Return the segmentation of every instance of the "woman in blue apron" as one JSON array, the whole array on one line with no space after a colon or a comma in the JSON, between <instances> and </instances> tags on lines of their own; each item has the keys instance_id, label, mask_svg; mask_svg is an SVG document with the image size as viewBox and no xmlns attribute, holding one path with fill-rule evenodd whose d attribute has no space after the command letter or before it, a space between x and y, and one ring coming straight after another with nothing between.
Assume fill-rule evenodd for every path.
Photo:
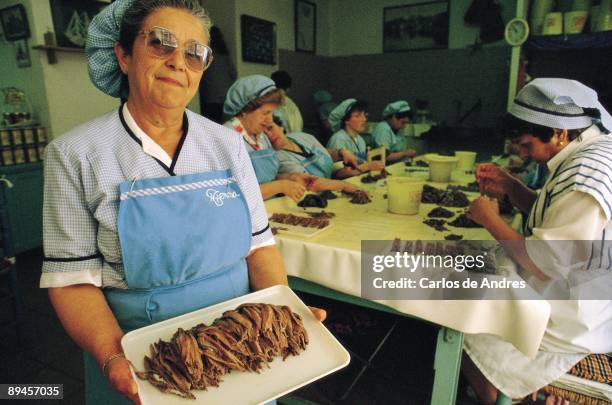
<instances>
[{"instance_id":1,"label":"woman in blue apron","mask_svg":"<svg viewBox=\"0 0 612 405\"><path fill-rule=\"evenodd\" d=\"M380 170L384 169L384 162L377 161L367 162L367 146L364 139L358 134L364 132L367 119L366 104L362 101L351 98L343 101L335 108L331 112L328 119L334 132L327 145L327 148L336 149L347 149L356 156L358 160L357 168L347 167L343 169L342 177L352 176L373 170Z\"/></svg>"},{"instance_id":2,"label":"woman in blue apron","mask_svg":"<svg viewBox=\"0 0 612 405\"><path fill-rule=\"evenodd\" d=\"M375 148L384 146L387 151L386 158L386 163L392 163L408 157L412 157L416 156L416 151L412 149L407 149L405 140L403 136L398 135L398 132L406 126L410 122L411 110L409 103L403 100L399 100L388 104L383 111L383 121L377 124L372 135Z\"/></svg>"},{"instance_id":3,"label":"woman in blue apron","mask_svg":"<svg viewBox=\"0 0 612 405\"><path fill-rule=\"evenodd\" d=\"M45 161L44 258L40 286L49 289L50 299L66 331L85 352L86 404L110 404L139 403L137 388L119 343L125 332L173 317L266 287L287 282L282 259L274 244L258 185L243 142L231 131L186 109L186 105L196 93L201 76L213 59L208 45L210 21L197 1L149 0L118 0L93 19L89 29L87 52L90 76L95 85L113 97L128 98L119 108L74 129L50 143Z\"/></svg>"},{"instance_id":4,"label":"woman in blue apron","mask_svg":"<svg viewBox=\"0 0 612 405\"><path fill-rule=\"evenodd\" d=\"M466 335L464 345L467 355L464 370L482 403L494 403L498 390L510 398L521 398L557 380L590 353L612 353L612 306L610 286L612 262L609 239L612 234L612 163L609 157L612 150L612 117L602 106L595 91L576 81L556 78L538 78L526 85L517 95L504 122L507 133L514 134L522 158L528 157L547 167L551 173L538 194L507 172L492 163L477 167L477 178L484 193L498 198L507 194L515 206L528 216L523 234L516 232L499 216L496 201L481 197L474 201L468 214L471 218L482 225L499 241L517 241L508 253L521 268L520 273L535 290L550 303L552 312L536 358L529 358L508 343L491 335ZM572 287L565 290L559 292L560 285ZM566 297L587 297L587 299L570 299Z\"/></svg>"},{"instance_id":5,"label":"woman in blue apron","mask_svg":"<svg viewBox=\"0 0 612 405\"><path fill-rule=\"evenodd\" d=\"M282 125L282 115L277 111L274 115L274 122L266 133L276 153L279 163L279 173L307 173L316 177L309 189L316 192L328 190L337 190L352 193L357 192L359 188L345 181L331 179L334 170L334 161L331 154L341 161L343 156L356 166L356 158L348 150L327 150L311 135L302 132L286 135Z\"/></svg>"},{"instance_id":6,"label":"woman in blue apron","mask_svg":"<svg viewBox=\"0 0 612 405\"><path fill-rule=\"evenodd\" d=\"M234 117L224 124L242 135L260 186L264 200L279 194L284 194L297 202L301 199L314 178L304 173L298 173L279 175L279 161L265 133L272 123L272 114L283 101L283 96L281 90L277 89L272 79L261 75L253 75L238 79L228 91L224 105L224 114Z\"/></svg>"}]
</instances>

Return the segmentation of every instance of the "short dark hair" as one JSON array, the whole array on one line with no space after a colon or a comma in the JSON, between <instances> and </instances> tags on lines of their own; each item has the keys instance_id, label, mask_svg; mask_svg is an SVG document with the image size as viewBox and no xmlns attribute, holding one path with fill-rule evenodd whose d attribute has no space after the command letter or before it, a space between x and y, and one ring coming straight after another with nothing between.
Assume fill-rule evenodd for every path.
<instances>
[{"instance_id":1,"label":"short dark hair","mask_svg":"<svg viewBox=\"0 0 612 405\"><path fill-rule=\"evenodd\" d=\"M292 84L292 79L288 72L287 72L283 70L279 70L271 74L271 78L275 83L276 87L281 89L286 90L290 88Z\"/></svg>"},{"instance_id":2,"label":"short dark hair","mask_svg":"<svg viewBox=\"0 0 612 405\"><path fill-rule=\"evenodd\" d=\"M365 101L361 100L357 100L356 102L352 104L350 108L347 110L340 123L342 129L343 128L345 127L345 122L350 119L353 112L366 112L367 110L367 104Z\"/></svg>"},{"instance_id":3,"label":"short dark hair","mask_svg":"<svg viewBox=\"0 0 612 405\"><path fill-rule=\"evenodd\" d=\"M544 143L548 143L554 134L553 130L554 128L528 122L517 117L507 112L502 119L502 130L504 131L504 135L509 137L512 139L516 139L525 134L529 134L537 138ZM568 134L571 141L575 139L588 128L581 128L577 129L568 130Z\"/></svg>"}]
</instances>

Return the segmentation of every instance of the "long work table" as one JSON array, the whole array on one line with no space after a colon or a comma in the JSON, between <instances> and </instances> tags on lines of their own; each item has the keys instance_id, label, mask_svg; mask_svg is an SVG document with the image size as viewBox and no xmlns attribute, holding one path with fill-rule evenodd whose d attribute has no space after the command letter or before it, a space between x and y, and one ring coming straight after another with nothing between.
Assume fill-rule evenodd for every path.
<instances>
[{"instance_id":1,"label":"long work table","mask_svg":"<svg viewBox=\"0 0 612 405\"><path fill-rule=\"evenodd\" d=\"M364 185L357 176L348 180L369 192L373 202L362 205L353 204L345 197L329 200L325 211L334 213L330 227L311 236L303 236L279 232L276 236L276 243L283 256L292 287L296 289L349 303L418 318L440 326L434 363L435 373L431 404L454 404L455 402L464 333L484 333L496 335L511 343L528 356L534 356L542 339L550 313L550 306L546 301L496 300L382 300L372 301L361 298L361 240L442 240L448 232L440 232L422 223L436 204L421 204L417 215L401 215L389 213L387 209L386 188L383 181ZM304 216L304 210L289 199L284 197L265 201L269 216L275 213L284 213ZM452 228L451 232L462 235L465 240L492 240L491 235L482 228ZM391 176L428 176L426 169L407 172L403 162L386 167ZM474 175L454 170L451 183L427 183L438 188L445 188L449 184L466 184L474 180ZM459 213L464 208L448 208ZM470 198L478 197L476 193L467 193ZM321 211L310 207L309 211Z\"/></svg>"}]
</instances>

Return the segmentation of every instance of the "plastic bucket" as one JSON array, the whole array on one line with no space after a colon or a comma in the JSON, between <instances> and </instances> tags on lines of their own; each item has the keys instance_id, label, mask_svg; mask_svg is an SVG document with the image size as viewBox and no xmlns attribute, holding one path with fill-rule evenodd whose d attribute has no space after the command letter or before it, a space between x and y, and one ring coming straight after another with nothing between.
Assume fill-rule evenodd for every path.
<instances>
[{"instance_id":1,"label":"plastic bucket","mask_svg":"<svg viewBox=\"0 0 612 405\"><path fill-rule=\"evenodd\" d=\"M443 156L435 154L429 154L424 157L429 162L430 168L430 180L434 182L449 182L451 178L451 174L454 167L458 160L458 158L453 156Z\"/></svg>"},{"instance_id":2,"label":"plastic bucket","mask_svg":"<svg viewBox=\"0 0 612 405\"><path fill-rule=\"evenodd\" d=\"M418 214L424 182L421 178L395 176L387 178L387 189L388 211L392 213L408 215Z\"/></svg>"},{"instance_id":3,"label":"plastic bucket","mask_svg":"<svg viewBox=\"0 0 612 405\"><path fill-rule=\"evenodd\" d=\"M458 158L457 169L466 170L472 170L475 164L476 158L477 153L470 151L456 151L454 156Z\"/></svg>"}]
</instances>

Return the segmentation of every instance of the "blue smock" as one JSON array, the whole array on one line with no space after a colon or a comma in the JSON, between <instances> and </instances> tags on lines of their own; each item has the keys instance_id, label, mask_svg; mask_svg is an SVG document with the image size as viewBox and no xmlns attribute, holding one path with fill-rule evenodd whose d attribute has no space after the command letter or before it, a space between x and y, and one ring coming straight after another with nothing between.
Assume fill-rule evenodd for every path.
<instances>
[{"instance_id":1,"label":"blue smock","mask_svg":"<svg viewBox=\"0 0 612 405\"><path fill-rule=\"evenodd\" d=\"M277 151L277 155L280 162L280 166L279 173L308 173L315 176L326 178L331 178L333 170L333 160L325 148L311 135L304 133L292 133L286 136L299 146L301 150L300 152L282 149Z\"/></svg>"},{"instance_id":2,"label":"blue smock","mask_svg":"<svg viewBox=\"0 0 612 405\"><path fill-rule=\"evenodd\" d=\"M129 289L105 289L105 296L122 329L129 331L249 293L249 280L246 261L251 241L251 218L245 198L229 170L123 182L120 186L118 229L126 278ZM91 404L130 403L112 388L91 356L86 355L86 403Z\"/></svg>"},{"instance_id":3,"label":"blue smock","mask_svg":"<svg viewBox=\"0 0 612 405\"><path fill-rule=\"evenodd\" d=\"M279 169L280 164L278 158L274 149L270 147L265 149L255 150L250 150L249 155L259 184L270 182L276 179Z\"/></svg>"},{"instance_id":4,"label":"blue smock","mask_svg":"<svg viewBox=\"0 0 612 405\"><path fill-rule=\"evenodd\" d=\"M367 147L364 139L357 133L353 139L344 129L341 129L332 135L326 146L330 149L348 149L357 157L359 165L367 160Z\"/></svg>"},{"instance_id":5,"label":"blue smock","mask_svg":"<svg viewBox=\"0 0 612 405\"><path fill-rule=\"evenodd\" d=\"M394 152L399 152L405 150L406 146L403 137L397 135L393 130L387 121L382 121L376 125L372 135L374 142L376 147L384 146L387 151Z\"/></svg>"}]
</instances>

